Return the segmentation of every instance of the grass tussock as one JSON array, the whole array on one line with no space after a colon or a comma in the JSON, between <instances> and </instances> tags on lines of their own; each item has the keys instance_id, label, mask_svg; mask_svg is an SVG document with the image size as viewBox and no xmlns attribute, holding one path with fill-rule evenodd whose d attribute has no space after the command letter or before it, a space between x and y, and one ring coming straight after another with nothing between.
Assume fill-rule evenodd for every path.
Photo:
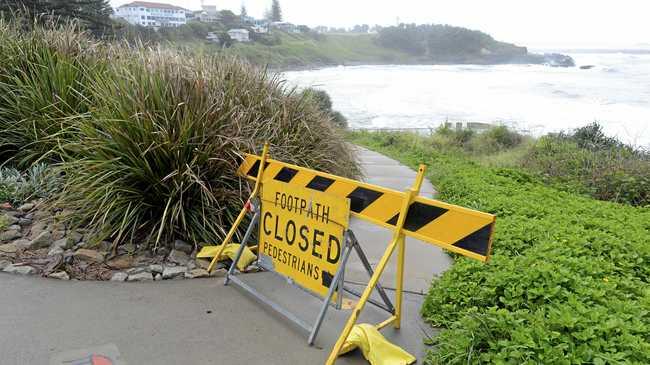
<instances>
[{"instance_id":1,"label":"grass tussock","mask_svg":"<svg viewBox=\"0 0 650 365\"><path fill-rule=\"evenodd\" d=\"M314 100L286 86L282 79L233 58L198 56L168 49L95 42L71 25L50 29L38 28L26 33L13 23L1 22L0 27L0 99L0 149L9 163L27 166L38 160L54 161L65 176L65 184L57 200L75 213L68 218L74 223L85 225L95 233L97 240L110 239L116 244L129 241L163 244L179 237L194 242L219 242L248 190L248 185L235 175L241 154L245 152L259 152L264 142L270 141L273 158L342 175L353 176L358 173L357 163L338 131Z\"/></svg>"}]
</instances>

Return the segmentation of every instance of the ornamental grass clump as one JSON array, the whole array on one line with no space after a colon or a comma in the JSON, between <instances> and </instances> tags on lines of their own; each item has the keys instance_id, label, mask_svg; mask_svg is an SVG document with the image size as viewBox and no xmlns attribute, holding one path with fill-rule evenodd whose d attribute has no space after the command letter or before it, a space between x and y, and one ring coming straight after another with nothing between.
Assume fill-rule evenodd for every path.
<instances>
[{"instance_id":1,"label":"ornamental grass clump","mask_svg":"<svg viewBox=\"0 0 650 365\"><path fill-rule=\"evenodd\" d=\"M22 30L22 23L7 22L0 19L0 157L3 163L8 163L22 167L28 167L37 161L60 161L56 152L58 143L69 138L68 129L87 113L89 104L87 87L95 73L99 72L102 63L93 62L93 57L97 44L84 34L80 32L74 24L64 24L54 29L48 30L37 26L27 33Z\"/></svg>"},{"instance_id":2,"label":"ornamental grass clump","mask_svg":"<svg viewBox=\"0 0 650 365\"><path fill-rule=\"evenodd\" d=\"M12 55L3 55L2 59L30 59L38 52L50 55L77 72L58 89L68 91L75 102L60 102L56 94L35 110L64 110L60 115L32 118L23 117L18 103L2 103L4 121L21 126L22 131L33 130L36 136L19 151L4 150L11 157L30 162L49 155L65 177L64 187L58 195L57 204L70 210L69 223L84 226L92 232L95 240L110 240L116 245L127 242L160 246L179 238L196 243L218 243L228 229L249 190L247 183L235 175L243 152L259 153L264 142L270 142L272 156L277 159L346 176L355 176L359 172L357 162L348 146L313 100L286 86L281 78L235 59L216 56L200 56L162 48L147 48L123 44L89 43L80 41L71 46L69 42L52 42L28 49L27 55L15 46ZM32 34L15 31L0 33L0 43L30 43ZM69 29L40 30L49 37L70 37L78 31ZM38 86L25 86L21 96L29 103L35 103ZM0 81L23 77L17 69L2 67ZM0 134L0 143L7 146L19 141L4 129ZM26 131L19 138L31 138ZM79 49L70 52L68 46Z\"/></svg>"}]
</instances>

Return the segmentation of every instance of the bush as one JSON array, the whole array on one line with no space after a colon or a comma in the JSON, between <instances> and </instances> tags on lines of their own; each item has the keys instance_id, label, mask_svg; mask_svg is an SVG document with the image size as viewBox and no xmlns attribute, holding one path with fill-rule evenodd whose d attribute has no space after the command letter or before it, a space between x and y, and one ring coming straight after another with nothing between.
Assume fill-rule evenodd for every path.
<instances>
[{"instance_id":1,"label":"bush","mask_svg":"<svg viewBox=\"0 0 650 365\"><path fill-rule=\"evenodd\" d=\"M532 147L522 161L522 166L530 171L540 174L546 181L564 189L590 195L601 200L606 200L641 206L650 204L650 156L609 138L587 133L583 130L575 135L551 135L540 138Z\"/></svg>"},{"instance_id":2,"label":"bush","mask_svg":"<svg viewBox=\"0 0 650 365\"><path fill-rule=\"evenodd\" d=\"M51 196L59 190L61 186L61 179L59 174L56 170L44 164L38 164L33 166L24 173L12 168L0 168L0 203L7 202L18 204L37 198L46 198Z\"/></svg>"},{"instance_id":3,"label":"bush","mask_svg":"<svg viewBox=\"0 0 650 365\"><path fill-rule=\"evenodd\" d=\"M71 210L70 223L87 226L97 240L110 239L119 244L128 241L162 244L179 238L197 242L219 243L248 192L247 187L235 173L243 152L258 152L265 141L270 141L273 158L346 176L356 176L358 166L348 146L314 102L302 94L287 88L281 79L234 59L221 57L201 57L161 48L146 49L120 44L88 43L72 29L56 30L39 30L51 43L38 43L32 34L24 34L4 23L0 36L0 44L16 43L17 47L9 48L2 58L22 62L42 54L54 56L63 65L73 64L79 73L75 83L67 81L59 88L73 94L70 85L74 85L75 103L65 103L67 117L56 115L43 117L43 123L34 123L28 118L22 118L13 104L4 105L4 121L21 127L25 131L33 128L45 145L33 141L16 154L26 153L24 160L42 159L49 154L61 160L60 167L67 177L64 188L56 202ZM0 79L22 78L20 69L2 67ZM41 86L25 87L24 98L28 104L42 101L31 92ZM1 134L0 140L5 146L15 143L10 134ZM58 101L42 98L44 107L59 110L51 105ZM43 71L48 78L59 75ZM54 127L52 121L65 120ZM80 39L66 44L65 39Z\"/></svg>"},{"instance_id":4,"label":"bush","mask_svg":"<svg viewBox=\"0 0 650 365\"><path fill-rule=\"evenodd\" d=\"M332 109L333 104L329 95L326 91L312 88L308 88L303 91L303 94L310 98L312 98L323 112L328 115L332 123L337 127L343 129L348 128L347 119L344 115L339 112Z\"/></svg>"},{"instance_id":5,"label":"bush","mask_svg":"<svg viewBox=\"0 0 650 365\"><path fill-rule=\"evenodd\" d=\"M492 259L487 265L461 257L440 279L435 280L422 308L422 314L429 323L443 328L425 362L431 364L597 364L619 363L650 364L650 250L647 242L650 231L650 209L618 205L568 193L546 186L524 172L483 167L468 159L467 155L440 151L425 143L414 143L403 137L395 138L393 143L385 148L386 134L353 134L355 141L394 157L414 167L425 162L430 168L429 175L444 201L492 213L497 216Z\"/></svg>"},{"instance_id":6,"label":"bush","mask_svg":"<svg viewBox=\"0 0 650 365\"><path fill-rule=\"evenodd\" d=\"M38 161L43 160L51 162L59 160L56 150L61 141L69 137L68 131L79 119L84 117L91 102L88 98L87 86L93 75L102 71L101 67L88 59L96 45L83 34L79 33L74 25L67 25L55 30L48 30L38 27L27 33L20 33L17 24L3 22L0 18L0 157L24 168Z\"/></svg>"},{"instance_id":7,"label":"bush","mask_svg":"<svg viewBox=\"0 0 650 365\"><path fill-rule=\"evenodd\" d=\"M477 134L475 138L469 143L468 149L476 153L494 153L503 151L517 147L523 141L523 136L516 132L509 129L505 126L496 126L482 133Z\"/></svg>"}]
</instances>

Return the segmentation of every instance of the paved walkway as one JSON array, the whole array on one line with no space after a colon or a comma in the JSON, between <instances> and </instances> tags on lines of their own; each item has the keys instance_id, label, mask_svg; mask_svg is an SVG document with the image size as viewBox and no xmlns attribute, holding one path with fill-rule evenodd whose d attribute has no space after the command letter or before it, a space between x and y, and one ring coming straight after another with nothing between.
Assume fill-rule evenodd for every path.
<instances>
[{"instance_id":1,"label":"paved walkway","mask_svg":"<svg viewBox=\"0 0 650 365\"><path fill-rule=\"evenodd\" d=\"M122 363L134 365L148 364L322 364L350 312L330 310L315 347L308 347L304 336L297 329L232 286L224 287L221 278L141 283L129 283L60 281L47 279L0 274L0 351L2 364L47 364L51 359L74 350L108 349L113 356L119 353ZM247 282L306 320L315 319L320 302L310 295L287 284L285 280L267 273L245 275ZM451 261L438 248L409 239L407 247L406 287L417 292L426 290L432 276L447 268ZM418 311L424 297L408 293L405 298L405 321L400 332L387 327L383 332L386 337L422 359L424 351L423 337L434 335L433 330L421 321ZM402 190L412 183L414 172L388 158L366 150L360 150L360 156L369 182ZM354 221L353 228L373 264L378 260L388 241L389 232ZM386 318L387 314L369 305L362 314L361 320L376 323ZM347 280L368 281L357 260L353 260L346 275ZM340 359L336 364L366 364L358 351ZM392 277L395 266L390 264L385 276ZM422 191L433 194L433 187L428 183ZM386 286L391 286L392 280L385 280Z\"/></svg>"}]
</instances>

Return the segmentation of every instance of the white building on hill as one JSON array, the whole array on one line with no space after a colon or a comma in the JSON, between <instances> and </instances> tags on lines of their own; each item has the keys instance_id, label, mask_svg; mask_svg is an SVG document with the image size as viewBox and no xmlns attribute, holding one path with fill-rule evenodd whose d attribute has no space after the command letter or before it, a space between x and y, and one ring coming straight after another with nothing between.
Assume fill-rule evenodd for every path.
<instances>
[{"instance_id":1,"label":"white building on hill","mask_svg":"<svg viewBox=\"0 0 650 365\"><path fill-rule=\"evenodd\" d=\"M227 32L227 34L234 40L240 42L248 42L250 41L249 36L249 31L246 29L232 29Z\"/></svg>"},{"instance_id":2,"label":"white building on hill","mask_svg":"<svg viewBox=\"0 0 650 365\"><path fill-rule=\"evenodd\" d=\"M186 15L190 11L181 7L163 3L148 2L142 1L135 1L118 7L115 11L115 15L126 20L131 24L149 27L177 27L181 25L186 24L187 20Z\"/></svg>"}]
</instances>

